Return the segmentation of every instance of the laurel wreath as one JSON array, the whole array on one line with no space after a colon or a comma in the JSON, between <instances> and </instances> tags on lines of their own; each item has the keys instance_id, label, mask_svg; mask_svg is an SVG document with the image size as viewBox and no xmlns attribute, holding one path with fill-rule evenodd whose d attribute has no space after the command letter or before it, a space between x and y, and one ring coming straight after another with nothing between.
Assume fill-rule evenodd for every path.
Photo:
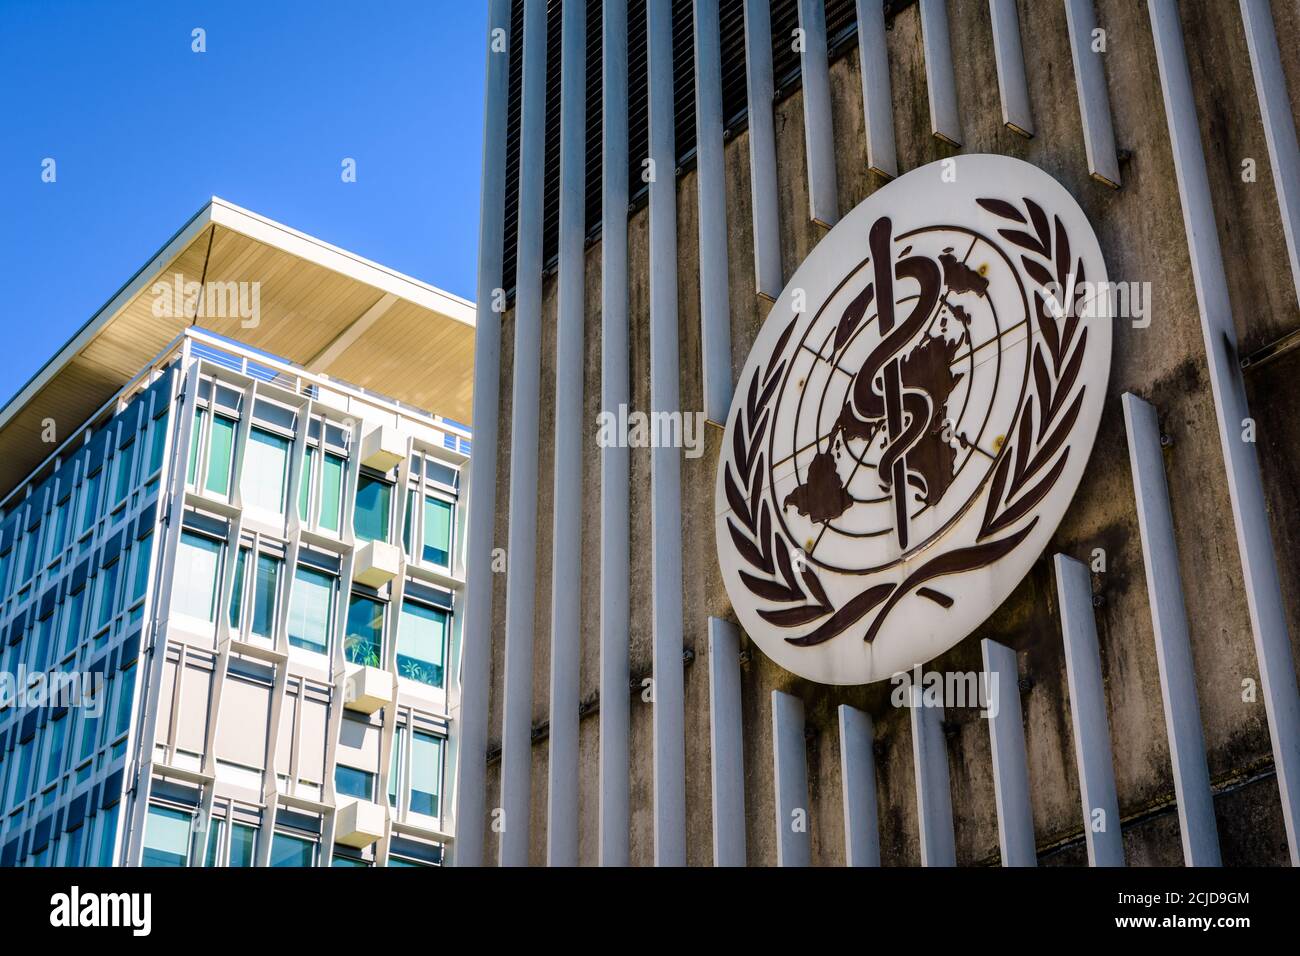
<instances>
[{"instance_id":1,"label":"laurel wreath","mask_svg":"<svg viewBox=\"0 0 1300 956\"><path fill-rule=\"evenodd\" d=\"M1086 348L1087 328L1080 331L1077 305L1085 278L1083 261L1073 257L1068 235L1059 217L1049 217L1037 203L1024 196L1023 210L1002 199L980 198L975 201L988 212L1017 225L998 228L999 236L1021 249L1021 265L1033 284L1033 318L1040 332L1031 362L1034 390L1026 396L1011 436L1000 449L976 543L935 557L897 583L873 584L836 609L802 550L774 524L763 480L765 465L762 444L772 418L770 403L788 362L783 355L799 318L798 314L779 336L770 365L756 369L732 431L732 453L724 471L724 490L733 513L726 522L733 544L750 570L739 570L740 580L755 597L782 607L758 609L759 616L777 627L790 628L822 621L810 634L784 639L795 646L813 646L833 638L879 607L863 639L871 642L894 607L912 591L948 608L952 599L924 585L931 580L992 564L1018 546L1039 522L1037 516L1016 532L999 536L1025 517L1048 494L1064 470L1071 449L1065 443L1080 412L1086 385L1076 388ZM1048 290L1064 290L1064 303Z\"/></svg>"}]
</instances>

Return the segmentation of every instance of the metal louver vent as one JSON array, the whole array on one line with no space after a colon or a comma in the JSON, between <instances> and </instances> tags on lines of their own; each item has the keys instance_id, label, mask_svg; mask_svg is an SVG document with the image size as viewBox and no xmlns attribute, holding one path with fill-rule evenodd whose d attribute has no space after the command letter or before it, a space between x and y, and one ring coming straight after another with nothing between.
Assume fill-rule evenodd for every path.
<instances>
[{"instance_id":1,"label":"metal louver vent","mask_svg":"<svg viewBox=\"0 0 1300 956\"><path fill-rule=\"evenodd\" d=\"M555 268L558 252L561 0L547 0L547 106L544 187L543 263L546 271ZM585 232L590 242L599 236L601 225L602 0L587 0L585 210ZM643 162L648 153L646 0L628 0L629 198L633 210L645 202L648 190L642 179ZM504 284L511 298L515 284L519 170L519 142L523 36L523 0L512 3L506 150ZM678 171L693 167L696 146L694 78L693 0L673 0L675 149ZM728 139L746 127L748 112L745 69L744 0L719 0L724 131ZM777 101L790 94L800 86L800 64L793 33L798 26L798 0L771 0L773 63ZM856 47L856 0L825 0L828 50L832 61ZM915 0L884 0L886 21Z\"/></svg>"}]
</instances>

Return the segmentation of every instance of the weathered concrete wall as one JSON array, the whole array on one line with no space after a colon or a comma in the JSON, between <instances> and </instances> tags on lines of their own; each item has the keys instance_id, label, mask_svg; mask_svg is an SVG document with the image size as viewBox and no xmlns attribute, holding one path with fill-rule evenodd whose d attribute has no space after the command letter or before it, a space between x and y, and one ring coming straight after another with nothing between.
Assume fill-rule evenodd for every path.
<instances>
[{"instance_id":1,"label":"weathered concrete wall","mask_svg":"<svg viewBox=\"0 0 1300 956\"><path fill-rule=\"evenodd\" d=\"M1155 403L1172 444L1166 458L1203 723L1225 863L1284 863L1286 850L1263 703L1242 701L1242 681L1258 678L1171 153L1146 5L1132 0L1097 0L1098 23L1107 31L1106 73L1124 184L1115 192L1088 178L1063 5L1020 0L1019 11L1037 136L1028 141L1002 128L987 2L955 0L949 6L965 152L997 152L1029 160L1057 177L1085 208L1099 237L1112 280L1150 281L1154 298L1150 328L1117 323L1108 399L1088 472L1046 555L985 625L931 665L937 669L979 670L979 639L989 636L1018 650L1035 827L1042 863L1084 863L1081 813L1050 553L1107 552L1107 571L1093 578L1117 784L1130 864L1179 864L1181 855L1157 669L1119 395L1130 389ZM1184 3L1184 28L1238 333L1243 354L1297 327L1297 310L1238 8L1234 0ZM803 698L807 716L813 860L836 865L844 861L836 708L842 702L866 709L875 717L882 859L887 865L919 863L909 713L889 706L889 683L860 688L821 687L789 675L751 647L743 672L747 838L751 864L775 864L770 692L782 688ZM692 865L712 862L706 618L732 615L714 553L713 496L720 431L710 428L704 457L683 462L685 648L696 656L685 670L688 851ZM1284 359L1247 379L1294 647L1300 643L1300 515L1294 491L1300 481L1300 418L1289 382L1296 359ZM599 682L599 539L600 245L588 250L585 407L590 440L584 466L582 512L583 548L582 601L582 697L595 701ZM958 862L997 863L998 845L987 726L974 710L952 710L947 725ZM726 146L733 371L738 374L768 310L754 290L747 133ZM913 6L896 17L888 36L900 171L955 153L930 135L918 10ZM797 91L776 106L782 252L787 277L825 233L808 220L801 95ZM678 248L682 409L702 408L695 177L689 172L678 181ZM866 170L860 78L855 48L831 65L840 208L847 211L884 183ZM633 449L630 517L632 531L631 678L650 674L650 452ZM552 450L544 436L540 447L539 532L533 717L542 726L548 712ZM647 218L643 208L629 222L632 399L636 409L649 402ZM651 706L632 695L632 863L652 863ZM597 858L597 716L591 708L581 723L580 861L591 865ZM513 316L503 324L502 452L496 542L507 541ZM547 745L542 733L533 751L531 863L545 861ZM546 283L541 401L543 429L554 420L555 282ZM492 724L495 746L501 723L504 575L495 586ZM1283 54L1300 46L1300 3L1273 2ZM1286 59L1293 107L1300 102L1300 61ZM1248 184L1239 175L1243 158L1255 159L1259 178ZM489 806L499 786L495 761L489 773Z\"/></svg>"}]
</instances>

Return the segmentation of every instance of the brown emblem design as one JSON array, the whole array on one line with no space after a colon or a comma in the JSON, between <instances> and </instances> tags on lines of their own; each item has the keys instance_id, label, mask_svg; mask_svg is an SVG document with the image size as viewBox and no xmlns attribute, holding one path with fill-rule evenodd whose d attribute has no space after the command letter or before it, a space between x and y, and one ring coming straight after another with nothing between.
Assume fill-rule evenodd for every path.
<instances>
[{"instance_id":1,"label":"brown emblem design","mask_svg":"<svg viewBox=\"0 0 1300 956\"><path fill-rule=\"evenodd\" d=\"M1032 290L1031 316L1037 331L1030 366L1032 380L981 490L987 485L988 495L975 543L934 556L898 582L876 583L835 607L810 560L792 561L798 546L771 516L775 505L765 484L765 443L775 415L771 404L791 358L786 355L799 315L782 332L768 362L755 370L737 417L722 479L732 514L725 522L738 553L751 570L738 572L746 589L769 606L757 609L759 616L776 627L793 628L821 621L811 633L784 639L794 646L813 646L831 639L874 612L864 639L871 642L896 604L913 592L947 609L954 600L930 585L940 578L989 566L1016 548L1038 523L1038 516L1012 531L1057 484L1070 453L1069 437L1080 412L1086 387L1078 379L1087 344L1087 328L1080 331L1078 309L1085 277L1083 261L1072 256L1070 239L1062 222L1026 196L1019 207L1001 198L977 198L982 209L1009 223L997 235L1020 250L1020 264ZM928 505L937 504L952 481L952 449L942 437L942 400L951 389L952 342L916 335L947 292L984 292L988 281L946 251L936 259L907 253L891 266L892 222L881 216L868 234L874 280L843 310L834 331L833 352L838 355L876 302L880 340L857 372L829 438L886 439L877 468L881 488L894 496L895 530L901 551L909 548L905 492L911 485ZM814 454L804 481L780 503L824 525L852 505L828 449ZM893 281L910 277L921 287L906 316L895 323ZM962 321L960 305L952 313Z\"/></svg>"}]
</instances>

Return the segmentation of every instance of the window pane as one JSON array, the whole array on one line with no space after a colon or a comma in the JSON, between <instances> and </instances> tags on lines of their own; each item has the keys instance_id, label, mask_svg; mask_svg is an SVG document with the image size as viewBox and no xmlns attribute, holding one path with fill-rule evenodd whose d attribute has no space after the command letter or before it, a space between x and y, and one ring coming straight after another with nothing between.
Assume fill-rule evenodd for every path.
<instances>
[{"instance_id":1,"label":"window pane","mask_svg":"<svg viewBox=\"0 0 1300 956\"><path fill-rule=\"evenodd\" d=\"M150 867L183 867L187 865L187 861L192 818L190 814L171 808L156 806L149 806L142 865Z\"/></svg>"},{"instance_id":2,"label":"window pane","mask_svg":"<svg viewBox=\"0 0 1300 956\"><path fill-rule=\"evenodd\" d=\"M389 868L421 868L430 866L430 864L408 859L398 857L390 856L387 864Z\"/></svg>"},{"instance_id":3,"label":"window pane","mask_svg":"<svg viewBox=\"0 0 1300 956\"><path fill-rule=\"evenodd\" d=\"M10 787L8 807L13 809L20 802L26 799L30 782L31 768L35 752L35 737L23 743L9 758L17 761Z\"/></svg>"},{"instance_id":4,"label":"window pane","mask_svg":"<svg viewBox=\"0 0 1300 956\"><path fill-rule=\"evenodd\" d=\"M38 526L27 533L24 539L24 551L23 568L20 581L25 582L32 577L36 569L39 552L40 526Z\"/></svg>"},{"instance_id":5,"label":"window pane","mask_svg":"<svg viewBox=\"0 0 1300 956\"><path fill-rule=\"evenodd\" d=\"M70 720L68 716L47 725L46 733L51 739L45 777L45 785L49 785L55 781L62 770L66 733Z\"/></svg>"},{"instance_id":6,"label":"window pane","mask_svg":"<svg viewBox=\"0 0 1300 956\"><path fill-rule=\"evenodd\" d=\"M276 833L273 839L270 866L275 867L309 867L313 865L314 848L315 844L309 840L280 833Z\"/></svg>"},{"instance_id":7,"label":"window pane","mask_svg":"<svg viewBox=\"0 0 1300 956\"><path fill-rule=\"evenodd\" d=\"M440 737L418 731L413 735L411 766L411 798L409 811L437 817L439 811L439 783L441 775L441 762L442 742Z\"/></svg>"},{"instance_id":8,"label":"window pane","mask_svg":"<svg viewBox=\"0 0 1300 956\"><path fill-rule=\"evenodd\" d=\"M341 796L347 796L369 801L374 800L374 774L366 771L339 764L336 769L335 782L336 793Z\"/></svg>"},{"instance_id":9,"label":"window pane","mask_svg":"<svg viewBox=\"0 0 1300 956\"><path fill-rule=\"evenodd\" d=\"M154 420L151 425L149 457L147 467L147 474L153 474L161 467L167 434L168 417L165 415Z\"/></svg>"},{"instance_id":10,"label":"window pane","mask_svg":"<svg viewBox=\"0 0 1300 956\"><path fill-rule=\"evenodd\" d=\"M118 684L118 693L116 709L116 722L114 728L114 738L128 731L134 698L134 687L136 675L136 669L134 665L128 669L119 673L115 679Z\"/></svg>"},{"instance_id":11,"label":"window pane","mask_svg":"<svg viewBox=\"0 0 1300 956\"><path fill-rule=\"evenodd\" d=\"M323 461L319 526L332 531L339 531L339 518L342 493L344 460L338 456L326 452Z\"/></svg>"},{"instance_id":12,"label":"window pane","mask_svg":"<svg viewBox=\"0 0 1300 956\"><path fill-rule=\"evenodd\" d=\"M118 451L114 460L115 475L112 500L114 504L121 502L125 497L130 487L130 481L136 443L132 442Z\"/></svg>"},{"instance_id":13,"label":"window pane","mask_svg":"<svg viewBox=\"0 0 1300 956\"><path fill-rule=\"evenodd\" d=\"M285 506L285 484L289 443L286 438L253 427L250 432L245 454L242 487L244 504L282 514Z\"/></svg>"},{"instance_id":14,"label":"window pane","mask_svg":"<svg viewBox=\"0 0 1300 956\"><path fill-rule=\"evenodd\" d=\"M398 628L397 660L398 672L401 676L437 687L442 687L445 643L446 613L419 603L404 602L401 609Z\"/></svg>"},{"instance_id":15,"label":"window pane","mask_svg":"<svg viewBox=\"0 0 1300 956\"><path fill-rule=\"evenodd\" d=\"M232 825L229 860L228 865L232 867L253 867L256 842L257 828L243 824L236 823Z\"/></svg>"},{"instance_id":16,"label":"window pane","mask_svg":"<svg viewBox=\"0 0 1300 956\"><path fill-rule=\"evenodd\" d=\"M254 585L252 616L250 630L253 635L268 638L272 636L275 620L275 612L278 589L278 581L281 559L260 553L257 558L256 578Z\"/></svg>"},{"instance_id":17,"label":"window pane","mask_svg":"<svg viewBox=\"0 0 1300 956\"><path fill-rule=\"evenodd\" d=\"M172 611L210 622L215 621L215 603L217 595L217 583L222 543L190 531L183 531L178 549L173 584Z\"/></svg>"},{"instance_id":18,"label":"window pane","mask_svg":"<svg viewBox=\"0 0 1300 956\"><path fill-rule=\"evenodd\" d=\"M89 757L94 751L96 746L100 721L100 716L91 716L91 707L82 708L81 723L79 729L80 738L77 761L79 763ZM95 701L94 706L105 706Z\"/></svg>"},{"instance_id":19,"label":"window pane","mask_svg":"<svg viewBox=\"0 0 1300 956\"><path fill-rule=\"evenodd\" d=\"M367 868L370 864L364 860L352 857L337 854L333 857L332 866L342 868Z\"/></svg>"},{"instance_id":20,"label":"window pane","mask_svg":"<svg viewBox=\"0 0 1300 956\"><path fill-rule=\"evenodd\" d=\"M113 859L116 837L118 812L120 807L120 802L101 814L99 853L97 865L101 867L113 866Z\"/></svg>"},{"instance_id":21,"label":"window pane","mask_svg":"<svg viewBox=\"0 0 1300 956\"><path fill-rule=\"evenodd\" d=\"M53 625L53 613L38 621L29 638L31 657L28 666L29 671L40 671L46 669L50 647L50 637Z\"/></svg>"},{"instance_id":22,"label":"window pane","mask_svg":"<svg viewBox=\"0 0 1300 956\"><path fill-rule=\"evenodd\" d=\"M363 540L387 540L389 525L389 509L392 486L385 482L362 474L359 479L357 488L354 527L356 538Z\"/></svg>"},{"instance_id":23,"label":"window pane","mask_svg":"<svg viewBox=\"0 0 1300 956\"><path fill-rule=\"evenodd\" d=\"M390 764L388 794L390 807L397 808L398 785L401 777L404 750L405 728L398 726L394 732Z\"/></svg>"},{"instance_id":24,"label":"window pane","mask_svg":"<svg viewBox=\"0 0 1300 956\"><path fill-rule=\"evenodd\" d=\"M61 653L66 654L72 651L79 642L81 635L81 617L86 594L86 590L82 589L69 597L65 603L62 622L62 648Z\"/></svg>"},{"instance_id":25,"label":"window pane","mask_svg":"<svg viewBox=\"0 0 1300 956\"><path fill-rule=\"evenodd\" d=\"M301 566L296 570L288 629L290 644L320 653L327 653L334 587L334 578L321 572Z\"/></svg>"},{"instance_id":26,"label":"window pane","mask_svg":"<svg viewBox=\"0 0 1300 956\"><path fill-rule=\"evenodd\" d=\"M353 595L349 604L344 653L349 662L374 667L382 667L382 637L384 604L367 598Z\"/></svg>"},{"instance_id":27,"label":"window pane","mask_svg":"<svg viewBox=\"0 0 1300 956\"><path fill-rule=\"evenodd\" d=\"M83 825L65 835L62 841L62 855L60 865L67 867L81 866L82 845L87 827Z\"/></svg>"},{"instance_id":28,"label":"window pane","mask_svg":"<svg viewBox=\"0 0 1300 956\"><path fill-rule=\"evenodd\" d=\"M96 627L102 627L110 621L115 611L115 600L121 561L117 560L107 567L100 570L98 581L98 589Z\"/></svg>"},{"instance_id":29,"label":"window pane","mask_svg":"<svg viewBox=\"0 0 1300 956\"><path fill-rule=\"evenodd\" d=\"M133 550L134 572L132 577L131 598L131 604L143 597L148 583L150 567L150 551L152 535L150 534L136 542Z\"/></svg>"},{"instance_id":30,"label":"window pane","mask_svg":"<svg viewBox=\"0 0 1300 956\"><path fill-rule=\"evenodd\" d=\"M191 485L195 484L198 459L201 440L203 423L205 414L204 410L200 408L195 410L188 456L187 483Z\"/></svg>"},{"instance_id":31,"label":"window pane","mask_svg":"<svg viewBox=\"0 0 1300 956\"><path fill-rule=\"evenodd\" d=\"M305 455L299 489L299 500L298 505L300 520L307 521L309 512L310 492L312 484L313 467L316 454L316 450L308 445L305 451Z\"/></svg>"},{"instance_id":32,"label":"window pane","mask_svg":"<svg viewBox=\"0 0 1300 956\"><path fill-rule=\"evenodd\" d=\"M452 506L448 502L432 497L426 497L424 508L424 527L423 560L446 567L449 566Z\"/></svg>"},{"instance_id":33,"label":"window pane","mask_svg":"<svg viewBox=\"0 0 1300 956\"><path fill-rule=\"evenodd\" d=\"M241 625L245 566L249 552L249 548L240 548L238 553L234 572L229 612L229 622L232 629L239 630Z\"/></svg>"},{"instance_id":34,"label":"window pane","mask_svg":"<svg viewBox=\"0 0 1300 956\"><path fill-rule=\"evenodd\" d=\"M85 532L91 528L98 516L98 503L100 483L103 475L102 469L87 479L84 485L82 503L82 517L80 532Z\"/></svg>"},{"instance_id":35,"label":"window pane","mask_svg":"<svg viewBox=\"0 0 1300 956\"><path fill-rule=\"evenodd\" d=\"M210 821L208 839L204 865L208 867L214 867L218 865L220 850L220 846L225 827L225 820L214 819Z\"/></svg>"},{"instance_id":36,"label":"window pane","mask_svg":"<svg viewBox=\"0 0 1300 956\"><path fill-rule=\"evenodd\" d=\"M408 490L407 494L405 512L403 520L402 542L404 552L411 558L415 558L412 549L412 527L414 520L414 515L418 502L418 494L413 490Z\"/></svg>"},{"instance_id":37,"label":"window pane","mask_svg":"<svg viewBox=\"0 0 1300 956\"><path fill-rule=\"evenodd\" d=\"M52 559L61 553L66 539L69 512L71 505L71 497L59 503L54 513L51 532L47 544L47 561Z\"/></svg>"},{"instance_id":38,"label":"window pane","mask_svg":"<svg viewBox=\"0 0 1300 956\"><path fill-rule=\"evenodd\" d=\"M232 450L236 423L231 419L218 415L213 418L210 443L206 484L208 490L220 495L226 495L229 491Z\"/></svg>"}]
</instances>

